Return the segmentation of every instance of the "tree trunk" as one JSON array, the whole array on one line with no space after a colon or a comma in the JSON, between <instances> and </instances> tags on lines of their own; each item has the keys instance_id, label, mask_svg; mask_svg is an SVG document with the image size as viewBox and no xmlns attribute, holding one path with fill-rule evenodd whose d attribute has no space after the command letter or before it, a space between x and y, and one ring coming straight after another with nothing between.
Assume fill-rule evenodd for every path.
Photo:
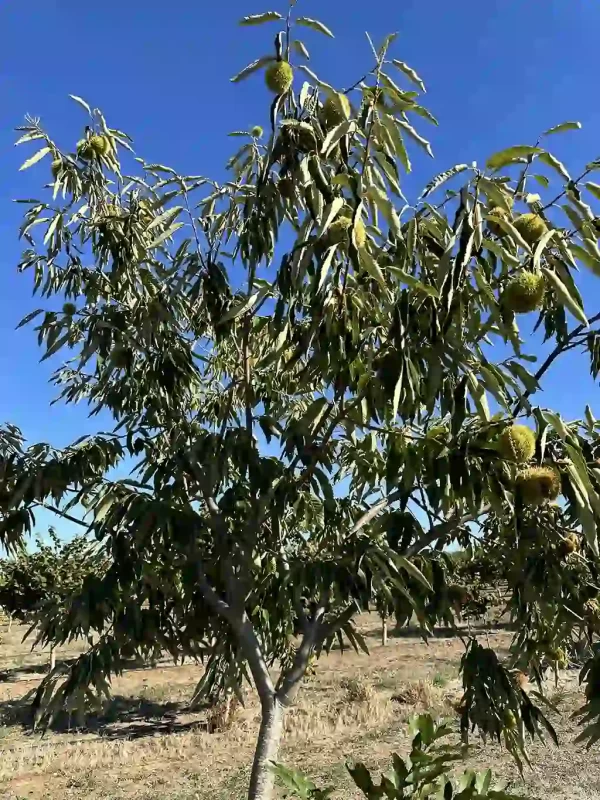
<instances>
[{"instance_id":1,"label":"tree trunk","mask_svg":"<svg viewBox=\"0 0 600 800\"><path fill-rule=\"evenodd\" d=\"M50 651L50 671L53 671L56 665L56 655L54 646L51 646Z\"/></svg>"},{"instance_id":2,"label":"tree trunk","mask_svg":"<svg viewBox=\"0 0 600 800\"><path fill-rule=\"evenodd\" d=\"M283 729L283 722L285 707L274 697L272 702L263 704L261 723L251 776L248 796L248 800L271 800L274 787L274 775L271 768L272 762L277 760Z\"/></svg>"},{"instance_id":3,"label":"tree trunk","mask_svg":"<svg viewBox=\"0 0 600 800\"><path fill-rule=\"evenodd\" d=\"M388 642L388 626L387 617L382 617L382 621L381 640L382 646L386 646Z\"/></svg>"}]
</instances>

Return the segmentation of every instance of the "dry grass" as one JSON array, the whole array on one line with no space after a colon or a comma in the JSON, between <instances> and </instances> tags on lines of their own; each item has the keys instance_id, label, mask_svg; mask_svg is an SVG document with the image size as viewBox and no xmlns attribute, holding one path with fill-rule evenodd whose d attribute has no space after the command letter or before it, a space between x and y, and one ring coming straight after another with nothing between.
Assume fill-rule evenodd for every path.
<instances>
[{"instance_id":1,"label":"dry grass","mask_svg":"<svg viewBox=\"0 0 600 800\"><path fill-rule=\"evenodd\" d=\"M21 723L27 719L22 699L35 687L47 665L48 654L30 653L18 642L22 632L15 628L0 646L0 674L0 799L73 800L85 797L94 800L239 800L244 794L260 712L252 695L243 707L232 702L192 713L188 705L200 673L194 664L173 668L164 662L151 669L131 669L114 683L114 700L96 716L88 719L86 730L70 729L68 720L42 738L32 735ZM334 652L319 662L303 688L298 703L287 715L281 760L306 769L315 780L339 784L339 799L352 800L360 796L348 780L344 765L347 758L364 760L371 768L386 769L391 753L407 748L405 721L416 711L431 710L434 714L456 718L453 707L460 695L457 673L462 646L457 639L441 637L426 645L416 638L391 638L387 647L380 647L378 621L365 617L360 624L372 650L371 656ZM533 797L551 796L557 800L600 800L600 759L568 744L575 731L567 715L558 726L566 745L560 750L534 745L531 758L538 767L517 789L528 789ZM506 778L517 779L514 767L499 748L478 746L473 756L473 765L491 765ZM573 673L567 673L554 693L566 715L575 706L578 696ZM501 632L493 638L500 650L507 646L507 635ZM76 655L76 647L58 655L67 659Z\"/></svg>"}]
</instances>

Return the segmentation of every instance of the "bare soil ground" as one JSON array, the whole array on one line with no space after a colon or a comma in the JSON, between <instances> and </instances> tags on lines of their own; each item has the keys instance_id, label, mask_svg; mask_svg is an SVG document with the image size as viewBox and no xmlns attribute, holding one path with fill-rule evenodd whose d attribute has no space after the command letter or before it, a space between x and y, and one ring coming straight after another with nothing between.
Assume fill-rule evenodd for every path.
<instances>
[{"instance_id":1,"label":"bare soil ground","mask_svg":"<svg viewBox=\"0 0 600 800\"><path fill-rule=\"evenodd\" d=\"M152 668L131 668L113 683L113 699L95 716L87 718L85 728L76 728L76 721L67 717L42 737L30 732L26 701L47 669L49 654L41 651L32 652L21 641L24 630L14 625L10 635L4 625L0 631L0 797L9 800L72 800L85 797L94 800L243 800L259 718L256 701L250 694L245 707L237 710L230 729L213 731L210 709L191 713L188 704L201 673L197 665L172 666L165 661ZM406 722L413 713L427 709L457 721L453 705L459 700L458 665L463 648L459 639L442 635L426 644L414 636L390 637L387 647L380 646L378 619L365 615L359 625L367 639L371 656L334 652L318 661L315 674L307 679L297 706L288 715L281 761L304 769L317 782L339 785L337 797L352 800L361 796L346 777L345 760L363 760L370 768L386 770L391 753L407 750ZM530 754L534 768L521 780L511 759L498 747L475 742L470 767L490 767L517 792L555 800L600 800L600 745L588 752L572 744L577 730L569 715L581 703L576 670L562 673L557 687L551 687L552 698L563 713L551 716L561 739L561 746L532 744ZM494 646L501 650L509 644L507 633L491 633ZM74 647L57 653L57 660L73 658L78 649Z\"/></svg>"}]
</instances>

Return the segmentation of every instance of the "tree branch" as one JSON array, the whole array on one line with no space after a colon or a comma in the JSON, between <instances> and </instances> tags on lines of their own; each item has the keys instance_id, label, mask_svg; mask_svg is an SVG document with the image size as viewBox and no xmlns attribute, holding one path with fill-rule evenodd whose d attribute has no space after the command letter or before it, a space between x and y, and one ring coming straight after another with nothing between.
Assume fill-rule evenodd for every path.
<instances>
[{"instance_id":1,"label":"tree branch","mask_svg":"<svg viewBox=\"0 0 600 800\"><path fill-rule=\"evenodd\" d=\"M490 509L487 505L477 514L467 514L460 517L454 517L433 527L423 536L407 548L403 555L410 557L416 555L421 551L442 537L450 533L457 528L470 522L474 521L484 514L488 513Z\"/></svg>"},{"instance_id":2,"label":"tree branch","mask_svg":"<svg viewBox=\"0 0 600 800\"><path fill-rule=\"evenodd\" d=\"M586 326L580 323L567 337L564 342L559 343L549 355L534 376L537 384L559 356L571 346L573 340L585 330ZM517 402L513 410L512 416L516 417L523 407L526 400L537 390L526 390ZM599 313L590 318L588 325L600 320L600 313Z\"/></svg>"},{"instance_id":3,"label":"tree branch","mask_svg":"<svg viewBox=\"0 0 600 800\"><path fill-rule=\"evenodd\" d=\"M214 611L228 622L237 638L245 658L248 662L261 703L264 707L271 707L275 696L275 689L259 642L252 624L243 610L239 611L220 597L208 581L200 562L197 562L197 579L200 590L204 598Z\"/></svg>"},{"instance_id":4,"label":"tree branch","mask_svg":"<svg viewBox=\"0 0 600 800\"><path fill-rule=\"evenodd\" d=\"M89 529L89 525L79 519L74 517L67 513L52 505L45 503L41 501L36 501L35 505L36 505L52 512L66 520L73 523L85 528L87 530Z\"/></svg>"},{"instance_id":5,"label":"tree branch","mask_svg":"<svg viewBox=\"0 0 600 800\"><path fill-rule=\"evenodd\" d=\"M322 627L321 622L329 602L330 592L326 591L321 596L318 606L313 615L311 620L307 622L305 631L291 667L286 673L282 673L277 689L276 698L284 705L290 705L293 701L307 669L310 657L316 644L318 644L320 631Z\"/></svg>"},{"instance_id":6,"label":"tree branch","mask_svg":"<svg viewBox=\"0 0 600 800\"><path fill-rule=\"evenodd\" d=\"M382 511L394 502L402 498L405 493L405 490L397 490L381 500L365 512L357 521L350 530L350 535L356 534L376 516Z\"/></svg>"}]
</instances>

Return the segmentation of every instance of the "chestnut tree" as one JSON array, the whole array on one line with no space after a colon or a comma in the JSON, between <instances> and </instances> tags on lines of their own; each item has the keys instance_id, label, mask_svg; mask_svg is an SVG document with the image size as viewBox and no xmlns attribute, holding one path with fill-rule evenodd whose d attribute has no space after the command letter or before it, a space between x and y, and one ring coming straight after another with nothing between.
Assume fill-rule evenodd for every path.
<instances>
[{"instance_id":1,"label":"chestnut tree","mask_svg":"<svg viewBox=\"0 0 600 800\"><path fill-rule=\"evenodd\" d=\"M42 643L92 636L93 643L64 676L50 674L38 691L40 714L50 714L78 691L105 693L126 652L205 661L197 695L255 687L263 709L248 797L268 800L286 709L293 703L311 658L336 643L367 650L352 621L375 600L417 619L426 637L439 620L451 624L457 601L446 546L478 540L502 560L516 632L509 661L470 639L463 660L462 728L502 739L518 760L526 757L525 736L554 732L531 694L520 687L516 671L528 671L540 684L546 669L564 666L575 640L588 636L584 739L600 737L600 660L595 656L598 580L597 524L600 519L599 424L588 407L584 419L571 421L536 403L551 367L568 351L581 349L595 377L600 369L600 309L586 308L577 285L578 268L600 274L597 160L576 177L549 150L554 135L576 135L577 122L556 125L531 145L518 144L490 156L485 165L460 164L444 170L416 197L406 198L401 187L414 147L433 155L422 131L437 121L420 102L424 87L418 73L394 55L394 35L373 44L371 69L336 88L308 68L303 32L333 38L325 23L301 15L295 0L286 9L245 17L243 26L273 25L274 44L231 80L264 80L274 96L264 126L232 133L242 145L228 162L225 180L187 174L132 156L132 140L79 97L88 122L76 146L57 143L33 117L21 127L19 143L38 147L22 166L47 172L40 198L25 200L21 272L29 272L42 304L22 322L34 322L44 358L63 358L54 378L62 402L81 402L115 420L112 428L60 448L28 443L10 424L0 433L1 538L15 547L31 529L38 506L79 518L108 560L107 570L40 622Z\"/></svg>"}]
</instances>

